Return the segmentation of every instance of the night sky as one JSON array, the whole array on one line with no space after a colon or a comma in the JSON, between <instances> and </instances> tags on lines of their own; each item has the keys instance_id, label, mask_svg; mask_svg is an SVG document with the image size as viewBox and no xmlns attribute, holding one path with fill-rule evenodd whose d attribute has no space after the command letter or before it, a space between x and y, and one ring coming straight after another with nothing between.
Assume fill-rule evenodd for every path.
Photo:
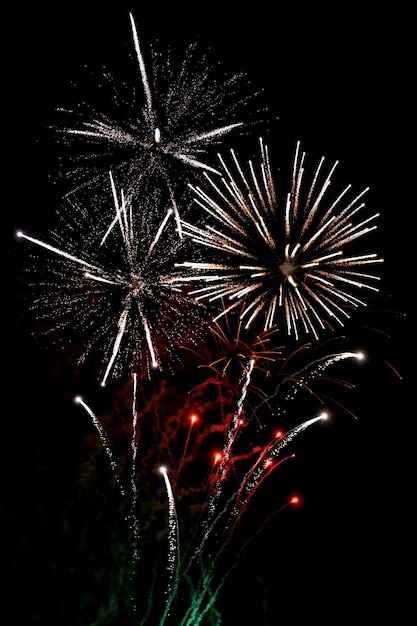
<instances>
[{"instance_id":1,"label":"night sky","mask_svg":"<svg viewBox=\"0 0 417 626\"><path fill-rule=\"evenodd\" d=\"M265 1L224 14L222 4L195 5L189 10L173 3L167 9L158 4L116 2L96 11L89 7L9 9L3 17L3 30L11 39L3 49L3 128L6 132L2 242L5 291L3 297L3 358L2 586L7 601L12 596L10 624L79 626L67 609L100 585L88 571L100 570L100 554L106 554L106 537L117 533L117 515L111 515L105 479L90 477L95 433L74 408L72 397L81 390L101 394L88 372L76 366L72 350L52 349L34 337L21 298L24 258L14 231L29 224L41 229L58 193L51 181L53 155L43 152L45 130L70 81L76 80L84 65L108 65L115 75L130 46L128 10L134 13L144 46L157 39L180 50L196 39L232 72L244 71L269 105L270 122L263 126L281 164L289 164L296 139L316 161L323 155L339 161L343 177L358 189L369 186L367 206L381 214L376 239L379 254L384 258L380 299L376 299L358 322L382 329L372 335L368 364L354 373L356 388L342 397L357 418L342 409L328 427L313 431L296 445L297 461L285 475L289 492L299 493L304 503L279 515L247 552L235 575L239 588L222 599L225 625L243 623L287 626L307 619L309 623L338 624L360 619L365 623L407 624L411 608L413 553L414 450L411 444L415 413L411 392L415 338L412 303L415 278L411 257L415 206L414 175L415 109L410 11L399 3L371 14L363 5L337 4L331 11L315 5L271 9ZM275 496L275 482L270 483L242 532L250 532ZM106 523L88 503L87 484L93 489L92 502L101 504L109 517ZM114 623L93 617L82 626ZM91 535L91 529L104 528L101 540ZM97 472L106 472L98 451ZM350 334L354 342L363 338L353 330Z\"/></svg>"}]
</instances>

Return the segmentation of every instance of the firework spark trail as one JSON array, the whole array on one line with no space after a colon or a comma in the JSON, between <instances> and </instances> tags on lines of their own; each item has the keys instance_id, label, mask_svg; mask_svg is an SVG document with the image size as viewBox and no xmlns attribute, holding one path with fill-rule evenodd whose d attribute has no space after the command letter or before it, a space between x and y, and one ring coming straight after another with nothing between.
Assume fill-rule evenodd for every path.
<instances>
[{"instance_id":1,"label":"firework spark trail","mask_svg":"<svg viewBox=\"0 0 417 626\"><path fill-rule=\"evenodd\" d=\"M255 358L249 359L249 366L246 370L245 383L244 381L236 410L232 417L231 422L227 428L226 439L221 457L220 464L216 472L217 477L215 484L214 492L210 495L208 503L208 513L203 525L203 537L198 547L184 570L187 572L196 558L201 552L203 548L213 531L214 526L218 523L227 511L229 503L233 498L233 496L228 500L221 511L218 511L218 505L221 498L224 483L227 478L227 473L229 466L230 458L234 442L239 431L241 417L248 388L255 363Z\"/></svg>"},{"instance_id":2,"label":"firework spark trail","mask_svg":"<svg viewBox=\"0 0 417 626\"><path fill-rule=\"evenodd\" d=\"M133 40L140 71L142 83L146 99L149 122L154 126L154 116L153 111L152 96L149 84L143 56L141 51L137 29L133 15L129 12L129 16ZM155 128L154 134L155 140L159 142L159 133L157 133Z\"/></svg>"},{"instance_id":3,"label":"firework spark trail","mask_svg":"<svg viewBox=\"0 0 417 626\"><path fill-rule=\"evenodd\" d=\"M146 626L149 622L149 618L152 612L153 604L153 600L155 589L157 585L157 581L158 575L157 568L153 568L151 582L149 588L148 595L148 599L145 614L143 615L139 626Z\"/></svg>"},{"instance_id":4,"label":"firework spark trail","mask_svg":"<svg viewBox=\"0 0 417 626\"><path fill-rule=\"evenodd\" d=\"M312 425L319 421L327 418L327 414L323 413L318 416L305 421L293 428L283 437L278 440L275 438L264 448L256 460L242 479L238 491L230 497L221 511L217 511L217 517L211 521L211 526L206 532L204 539L198 550L201 550L214 528L228 512L229 514L229 520L232 520L232 525L225 524L224 529L220 536L224 538L221 543L221 547L218 553L218 557L231 539L235 529L250 500L259 487L265 477L271 470L271 462L277 458L285 447L298 435ZM232 509L229 508L233 501ZM274 468L279 465L275 464Z\"/></svg>"},{"instance_id":5,"label":"firework spark trail","mask_svg":"<svg viewBox=\"0 0 417 626\"><path fill-rule=\"evenodd\" d=\"M197 420L197 416L193 415L190 420L190 425L188 431L183 453L177 470L177 482L182 469L188 448L188 446L190 439L193 425L194 425Z\"/></svg>"},{"instance_id":6,"label":"firework spark trail","mask_svg":"<svg viewBox=\"0 0 417 626\"><path fill-rule=\"evenodd\" d=\"M245 369L246 376L238 402L237 408L227 429L226 434L226 439L222 454L219 454L220 464L216 472L217 479L216 479L214 492L210 495L208 503L208 514L203 526L204 532L203 539L185 569L186 573L199 553L200 554L205 544L213 530L214 525L218 523L224 514L226 514L228 506L232 498L231 497L220 512L218 510L218 503L221 497L223 484L227 478L227 473L233 446L239 431L243 409L255 362L255 358L249 358L249 367ZM212 519L216 516L215 520Z\"/></svg>"},{"instance_id":7,"label":"firework spark trail","mask_svg":"<svg viewBox=\"0 0 417 626\"><path fill-rule=\"evenodd\" d=\"M203 564L201 566L202 572L197 585L194 589L191 601L180 623L180 626L196 626L201 623L202 619L213 606L219 592L226 577L224 576L215 590L211 592L211 586L215 572L215 562L211 561L205 572ZM221 615L218 620L217 624L221 624ZM208 600L206 602L206 596L208 596Z\"/></svg>"},{"instance_id":8,"label":"firework spark trail","mask_svg":"<svg viewBox=\"0 0 417 626\"><path fill-rule=\"evenodd\" d=\"M131 212L129 221L127 220L126 205L123 190L120 191L120 201L119 199L113 175L113 174L110 170L109 176L113 200L116 214L104 235L100 243L100 247L104 244L106 240L116 224L119 223L121 233L126 249L129 258L131 259L132 251L132 247L134 243L133 233L131 228L132 222L132 217Z\"/></svg>"},{"instance_id":9,"label":"firework spark trail","mask_svg":"<svg viewBox=\"0 0 417 626\"><path fill-rule=\"evenodd\" d=\"M135 568L138 558L139 530L136 510L138 499L138 492L136 474L136 469L138 450L138 414L137 405L138 377L136 373L133 376L133 388L132 411L132 427L131 446L132 450L131 473L130 481L132 496L130 518L132 520L134 544L133 557L133 576L135 573Z\"/></svg>"},{"instance_id":10,"label":"firework spark trail","mask_svg":"<svg viewBox=\"0 0 417 626\"><path fill-rule=\"evenodd\" d=\"M94 426L97 431L103 447L108 457L113 475L123 498L125 494L124 489L120 481L117 470L118 462L116 458L112 447L108 437L100 421L92 410L80 396L76 396L75 401L76 403L81 405L90 417Z\"/></svg>"},{"instance_id":11,"label":"firework spark trail","mask_svg":"<svg viewBox=\"0 0 417 626\"><path fill-rule=\"evenodd\" d=\"M270 444L265 447L263 451L259 456L257 460L243 478L240 486L235 498L235 502L229 518L234 518L234 521L229 532L231 536L242 514L245 510L250 500L262 482L265 475L269 473L271 467L270 462L277 458L283 449L299 434L312 425L321 420L327 419L327 414L324 413L305 421L293 428L283 437L279 439L274 438Z\"/></svg>"},{"instance_id":12,"label":"firework spark trail","mask_svg":"<svg viewBox=\"0 0 417 626\"><path fill-rule=\"evenodd\" d=\"M233 444L239 431L240 422L244 404L253 369L255 362L254 358L249 360L249 367L246 371L246 376L239 399L236 411L233 416L230 424L227 429L226 440L221 458L220 464L216 472L217 478L215 485L214 493L210 495L208 503L208 514L203 526L204 533L200 544L185 569L186 573L195 559L201 552L213 529L214 524L217 524L222 515L226 513L228 502L220 513L218 511L218 503L221 498L222 492L223 484L227 477L227 472L231 455ZM216 516L216 519L212 519Z\"/></svg>"},{"instance_id":13,"label":"firework spark trail","mask_svg":"<svg viewBox=\"0 0 417 626\"><path fill-rule=\"evenodd\" d=\"M301 368L286 376L278 383L273 393L268 395L252 410L255 415L257 412L263 405L268 404L277 396L281 387L287 382L291 380L296 380L300 383L304 378L319 375L333 365L338 362L349 359L363 360L364 356L362 352L343 351L320 357L308 363ZM297 393L299 387L294 387L293 394Z\"/></svg>"},{"instance_id":14,"label":"firework spark trail","mask_svg":"<svg viewBox=\"0 0 417 626\"><path fill-rule=\"evenodd\" d=\"M166 467L163 466L159 468L163 476L168 497L168 553L167 557L168 561L167 568L169 580L166 592L166 603L163 615L160 624L162 626L169 615L171 603L175 596L178 583L178 565L180 561L179 534L178 523L174 496Z\"/></svg>"},{"instance_id":15,"label":"firework spark trail","mask_svg":"<svg viewBox=\"0 0 417 626\"><path fill-rule=\"evenodd\" d=\"M130 523L133 536L133 557L132 580L136 572L136 565L139 557L138 548L140 535L139 534L138 520L136 514L136 509L138 498L138 493L136 477L136 464L138 447L137 436L138 431L137 414L137 375L133 374L133 381L132 421L132 436L131 440L132 454L131 477L130 476L131 497L130 513L127 520ZM106 433L100 421L92 410L80 396L76 396L75 402L81 405L90 417L99 435L103 447L109 459L112 472L118 486L122 499L125 495L125 491L117 471L118 462L115 457L112 446ZM132 595L131 599L134 612L137 608L135 599Z\"/></svg>"},{"instance_id":16,"label":"firework spark trail","mask_svg":"<svg viewBox=\"0 0 417 626\"><path fill-rule=\"evenodd\" d=\"M328 320L342 326L349 315L346 310L347 305L356 308L367 304L354 294L355 290L377 291L378 276L361 271L361 267L382 263L375 253L346 255L344 248L375 229L376 214L357 222L357 216L365 207L362 198L367 188L348 201L346 197L351 185L347 186L334 200L328 199L330 185L337 162L331 167L320 186L324 159L319 163L304 199L305 155L297 144L294 158L292 188L286 197L284 214L277 202L268 151L260 138L261 176L257 175L254 164L249 161L247 176L234 152L230 151L232 162L237 172L235 177L224 159L219 155L223 175L220 186L210 175L206 175L208 191L198 186L189 185L195 196L195 202L208 216L204 226L183 221L183 233L201 247L202 251L216 251L222 255L222 261L185 261L179 265L190 271L189 277L180 278L180 282L199 285L189 293L198 300L214 301L226 298L231 302L215 319L219 318L246 301L241 317L247 328L257 319L262 320L264 330L276 325L278 309L283 310L287 333L298 340L302 332L313 335L316 340L325 326L320 314L324 314Z\"/></svg>"},{"instance_id":17,"label":"firework spark trail","mask_svg":"<svg viewBox=\"0 0 417 626\"><path fill-rule=\"evenodd\" d=\"M208 507L208 517L206 523L206 529L210 528L213 518L216 513L217 504L222 494L222 486L226 478L233 446L239 431L240 424L243 408L251 378L255 362L255 359L250 359L249 364L236 411L233 416L231 423L227 430L227 437L222 455L221 462L217 471L219 477L215 487L215 493L210 497Z\"/></svg>"},{"instance_id":18,"label":"firework spark trail","mask_svg":"<svg viewBox=\"0 0 417 626\"><path fill-rule=\"evenodd\" d=\"M21 231L17 231L16 235L20 238L26 239L26 240L47 250L57 254L63 257L80 265L85 268L89 268L99 272L100 268L82 259L70 254L36 238L30 236L26 234ZM116 284L102 276L103 281L107 282L110 284Z\"/></svg>"}]
</instances>

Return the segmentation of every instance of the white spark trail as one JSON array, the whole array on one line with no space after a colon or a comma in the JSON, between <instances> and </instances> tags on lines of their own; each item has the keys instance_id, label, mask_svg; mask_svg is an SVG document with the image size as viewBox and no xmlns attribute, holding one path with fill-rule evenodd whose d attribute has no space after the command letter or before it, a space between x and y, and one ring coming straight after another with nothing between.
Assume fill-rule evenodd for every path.
<instances>
[{"instance_id":1,"label":"white spark trail","mask_svg":"<svg viewBox=\"0 0 417 626\"><path fill-rule=\"evenodd\" d=\"M233 447L240 429L240 422L249 384L250 384L252 374L255 363L255 359L250 359L236 410L233 416L231 424L227 432L227 436L222 455L222 459L218 471L218 479L214 490L208 502L208 514L204 526L205 530L204 537L199 549L200 550L209 536L213 522L214 516L218 514L218 503L221 498L223 490L223 485L227 477L227 472Z\"/></svg>"},{"instance_id":2,"label":"white spark trail","mask_svg":"<svg viewBox=\"0 0 417 626\"><path fill-rule=\"evenodd\" d=\"M130 517L132 526L133 538L133 567L132 578L136 573L136 567L139 557L139 544L140 536L139 521L137 515L138 491L136 474L137 470L136 466L137 462L138 448L138 414L137 405L138 383L138 376L134 372L133 377L132 419L132 425L131 446L132 450L131 461L131 473L130 480L132 497L130 511Z\"/></svg>"},{"instance_id":3,"label":"white spark trail","mask_svg":"<svg viewBox=\"0 0 417 626\"><path fill-rule=\"evenodd\" d=\"M23 233L22 231L18 231L16 235L20 238L23 238L56 254L62 257L72 261L84 267L88 267L98 272L102 271L100 268L82 259L44 242L38 239L32 237Z\"/></svg>"},{"instance_id":4,"label":"white spark trail","mask_svg":"<svg viewBox=\"0 0 417 626\"><path fill-rule=\"evenodd\" d=\"M113 367L115 361L120 349L122 339L126 329L126 325L128 317L131 300L131 296L128 296L125 306L120 316L118 323L118 332L115 338L112 353L107 365L104 375L101 381L101 386L105 386L108 378Z\"/></svg>"},{"instance_id":5,"label":"white spark trail","mask_svg":"<svg viewBox=\"0 0 417 626\"><path fill-rule=\"evenodd\" d=\"M134 45L135 50L140 71L142 83L146 99L148 115L150 123L154 126L154 116L152 100L152 94L150 89L146 70L143 56L141 50L139 40L138 33L135 21L132 13L129 13L129 17L131 25L131 28Z\"/></svg>"},{"instance_id":6,"label":"white spark trail","mask_svg":"<svg viewBox=\"0 0 417 626\"><path fill-rule=\"evenodd\" d=\"M169 576L169 580L166 592L167 601L161 623L162 624L169 615L170 607L178 582L178 565L180 561L179 533L175 501L173 492L166 468L162 466L159 469L163 476L168 498L168 545L167 568Z\"/></svg>"},{"instance_id":7,"label":"white spark trail","mask_svg":"<svg viewBox=\"0 0 417 626\"><path fill-rule=\"evenodd\" d=\"M149 256L152 252L157 243L160 238L161 234L174 210L170 208L167 212L166 215L158 229L154 239L152 241L148 251Z\"/></svg>"},{"instance_id":8,"label":"white spark trail","mask_svg":"<svg viewBox=\"0 0 417 626\"><path fill-rule=\"evenodd\" d=\"M119 488L122 498L125 495L123 487L120 482L119 476L117 470L118 462L113 451L110 441L100 421L93 411L81 397L77 396L75 399L76 403L81 405L90 417L95 428L96 428L104 449L108 457L113 475Z\"/></svg>"}]
</instances>

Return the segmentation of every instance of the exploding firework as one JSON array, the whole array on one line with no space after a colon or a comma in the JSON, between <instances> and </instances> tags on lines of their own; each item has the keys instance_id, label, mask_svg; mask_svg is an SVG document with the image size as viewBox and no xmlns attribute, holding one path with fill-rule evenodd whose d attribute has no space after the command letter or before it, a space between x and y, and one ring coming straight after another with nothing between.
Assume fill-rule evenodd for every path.
<instances>
[{"instance_id":1,"label":"exploding firework","mask_svg":"<svg viewBox=\"0 0 417 626\"><path fill-rule=\"evenodd\" d=\"M240 311L230 312L213 321L209 327L216 349L210 355L205 366L210 368L221 377L228 375L232 379L246 370L248 362L252 360L256 363L256 368L261 370L264 375L269 375L271 364L276 362L282 352L282 347L276 344L279 333L277 326L257 332L254 328L245 329L241 317L245 306L243 302Z\"/></svg>"},{"instance_id":2,"label":"exploding firework","mask_svg":"<svg viewBox=\"0 0 417 626\"><path fill-rule=\"evenodd\" d=\"M232 149L231 154L235 175L224 159L219 155L223 174L220 182L206 173L208 188L193 187L196 204L207 214L205 226L183 221L183 232L203 247L200 255L221 253L220 261L187 261L181 265L194 273L190 280L203 283L189 293L197 300L213 301L224 299L229 303L222 315L246 301L241 317L247 329L256 320L262 320L263 329L269 329L278 323L279 311L283 311L287 334L298 339L302 333L312 334L316 339L326 326L343 325L349 316L348 309L366 305L357 291L377 291L378 276L362 270L381 261L375 253L360 254L344 252L357 240L376 228L377 214L361 218L365 205L363 198L367 189L350 198L351 185L346 186L340 193L330 198L330 187L337 162L324 173L325 159L321 158L310 183L306 182L305 154L297 142L294 159L291 188L281 206L278 201L267 148L260 139L261 160L258 171L253 162L249 161L247 174Z\"/></svg>"},{"instance_id":3,"label":"exploding firework","mask_svg":"<svg viewBox=\"0 0 417 626\"><path fill-rule=\"evenodd\" d=\"M181 64L173 60L169 48L166 54L151 47L149 69L147 55L143 53L134 17L130 14L130 20L136 77L127 84L120 84L108 72L104 75L107 97L100 95L99 110L86 103L79 103L72 109L58 109L63 121L54 127L69 149L70 159L75 165L63 174L71 180L73 189L86 186L98 188L110 169L117 175L127 195L136 194L143 185L158 185L168 191L172 203L176 197L180 183L189 180L192 174L204 170L215 171L209 164L209 148L220 143L227 134L244 131L248 122L239 116L252 108L245 106L258 95L250 89L246 76L242 73L220 78L218 69L208 63L205 55L199 55L196 43L190 45Z\"/></svg>"},{"instance_id":4,"label":"exploding firework","mask_svg":"<svg viewBox=\"0 0 417 626\"><path fill-rule=\"evenodd\" d=\"M86 210L82 205L73 205L70 211L58 211L61 227L50 233L49 242L19 231L18 236L43 250L44 254L32 267L37 277L31 279L31 307L39 319L49 322L48 333L59 333L71 327L73 336L83 341L82 362L93 348L98 349L100 361L104 366L100 375L103 386L110 378L137 372L148 377L152 368L161 368L162 360L174 355L175 349L183 339L188 342L197 336L204 317L177 288L172 286L173 262L183 247L174 227L172 208L168 208L163 219L159 217L162 213L157 194L140 199L134 208L125 198L122 190L119 194L111 174L110 179L113 200L105 210L102 204L98 208Z\"/></svg>"}]
</instances>

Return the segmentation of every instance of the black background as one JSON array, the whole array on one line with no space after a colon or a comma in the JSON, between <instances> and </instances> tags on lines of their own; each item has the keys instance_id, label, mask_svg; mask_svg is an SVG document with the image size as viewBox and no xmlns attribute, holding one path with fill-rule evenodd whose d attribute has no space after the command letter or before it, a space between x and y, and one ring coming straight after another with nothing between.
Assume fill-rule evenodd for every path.
<instances>
[{"instance_id":1,"label":"black background","mask_svg":"<svg viewBox=\"0 0 417 626\"><path fill-rule=\"evenodd\" d=\"M22 263L13 231L50 202L50 184L38 142L62 91L84 64L118 66L130 45L128 10L134 13L144 44L158 38L181 48L198 37L233 71L243 70L263 89L278 122L274 124L277 146L289 146L300 138L308 153L340 160L344 173L359 188L370 185L369 205L381 214L378 245L385 262L381 291L390 296L389 309L404 312L405 316L388 316L391 339L384 338L353 398L358 420L345 416L325 434L306 440L294 477L294 488L304 492L304 505L268 530L245 565L262 573L260 585L248 585L242 569L239 591L230 599L227 625L246 618L260 624L250 612L250 596L265 588L271 624L293 624L302 621L337 624L360 618L366 623L407 623L413 591L414 536L412 532L415 488L413 439L415 408L411 391L415 345L413 318L415 283L413 239L415 212L415 69L411 11L399 2L387 9L369 9L367 4L281 5L259 2L249 6L218 4L169 5L119 2L98 9L88 6L14 8L3 13L3 132L7 138L3 148L3 294L2 305L3 351L2 536L3 591L14 596L10 623L60 624L58 595L65 592L61 545L72 529L64 528L59 513L73 496L75 466L67 466L69 448L77 455L79 430L67 417L60 418L60 404L71 402L65 383L65 357L48 353L32 337L15 297ZM402 382L383 363L384 357L402 373Z\"/></svg>"}]
</instances>

